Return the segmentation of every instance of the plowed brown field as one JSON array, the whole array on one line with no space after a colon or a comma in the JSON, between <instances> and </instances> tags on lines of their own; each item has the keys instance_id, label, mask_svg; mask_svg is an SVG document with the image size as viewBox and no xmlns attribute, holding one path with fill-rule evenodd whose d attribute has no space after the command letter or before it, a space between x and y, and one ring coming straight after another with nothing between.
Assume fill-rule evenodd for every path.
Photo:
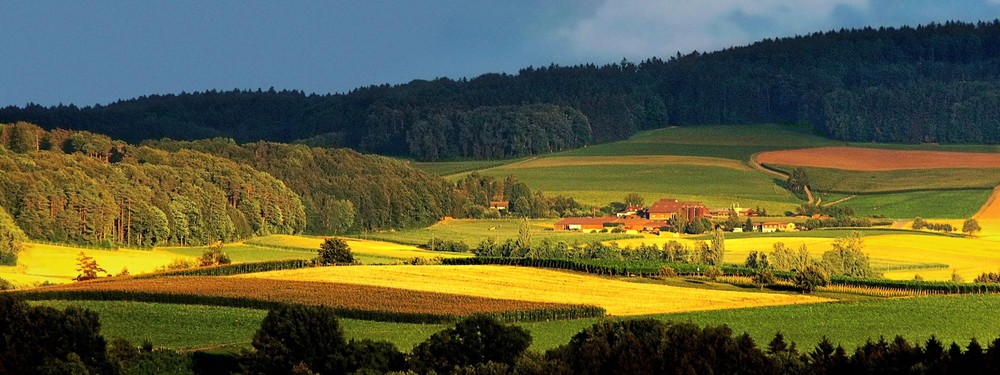
<instances>
[{"instance_id":1,"label":"plowed brown field","mask_svg":"<svg viewBox=\"0 0 1000 375\"><path fill-rule=\"evenodd\" d=\"M1000 153L977 153L934 151L896 150L853 147L820 147L814 148L763 152L757 156L757 160L762 163L862 171L885 171L907 169L967 168L1000 168Z\"/></svg>"}]
</instances>

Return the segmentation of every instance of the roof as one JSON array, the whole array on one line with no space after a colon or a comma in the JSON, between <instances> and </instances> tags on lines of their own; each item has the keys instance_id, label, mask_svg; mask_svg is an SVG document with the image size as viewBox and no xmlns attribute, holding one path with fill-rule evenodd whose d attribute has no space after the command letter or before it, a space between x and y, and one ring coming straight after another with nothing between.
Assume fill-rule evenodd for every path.
<instances>
[{"instance_id":1,"label":"roof","mask_svg":"<svg viewBox=\"0 0 1000 375\"><path fill-rule=\"evenodd\" d=\"M554 224L559 226L578 225L594 225L617 224L622 224L627 227L632 228L639 227L644 228L670 226L665 220L652 220L640 218L621 218L607 216L609 217L573 217L565 218Z\"/></svg>"},{"instance_id":2,"label":"roof","mask_svg":"<svg viewBox=\"0 0 1000 375\"><path fill-rule=\"evenodd\" d=\"M490 207L505 207L509 206L509 201L491 201L490 203Z\"/></svg>"},{"instance_id":3,"label":"roof","mask_svg":"<svg viewBox=\"0 0 1000 375\"><path fill-rule=\"evenodd\" d=\"M764 226L785 226L789 224L794 224L790 222L764 222L760 224Z\"/></svg>"},{"instance_id":4,"label":"roof","mask_svg":"<svg viewBox=\"0 0 1000 375\"><path fill-rule=\"evenodd\" d=\"M678 212L686 208L694 207L699 208L707 209L703 202L681 202L676 199L668 198L664 198L656 202L649 208L648 212L653 213L673 213Z\"/></svg>"}]
</instances>

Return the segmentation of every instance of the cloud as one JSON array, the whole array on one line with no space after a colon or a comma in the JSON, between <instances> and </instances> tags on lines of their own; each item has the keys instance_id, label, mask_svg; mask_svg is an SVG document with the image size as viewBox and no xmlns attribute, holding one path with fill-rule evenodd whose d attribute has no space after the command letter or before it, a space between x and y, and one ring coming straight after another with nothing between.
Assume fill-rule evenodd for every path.
<instances>
[{"instance_id":1,"label":"cloud","mask_svg":"<svg viewBox=\"0 0 1000 375\"><path fill-rule=\"evenodd\" d=\"M623 1L606 0L591 14L557 31L558 38L567 43L575 53L585 56L629 57L668 56L678 52L711 51L736 45L743 45L763 38L788 36L843 27L844 18L856 18L869 10L868 0L801 0L792 2L772 0L722 0L688 1L637 0Z\"/></svg>"}]
</instances>

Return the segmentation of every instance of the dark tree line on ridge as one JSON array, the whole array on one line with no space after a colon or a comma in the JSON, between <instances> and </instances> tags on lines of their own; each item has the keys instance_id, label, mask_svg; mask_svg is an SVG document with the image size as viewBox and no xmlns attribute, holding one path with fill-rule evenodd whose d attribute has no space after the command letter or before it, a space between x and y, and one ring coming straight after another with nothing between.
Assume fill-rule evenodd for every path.
<instances>
[{"instance_id":1,"label":"dark tree line on ridge","mask_svg":"<svg viewBox=\"0 0 1000 375\"><path fill-rule=\"evenodd\" d=\"M528 67L513 75L488 73L472 79L416 80L406 84L370 86L342 94L308 95L298 91L214 91L148 96L90 107L25 105L0 109L0 122L31 121L47 128L68 127L106 134L130 142L167 137L187 140L221 136L241 142L305 140L306 144L353 148L366 152L409 156L430 160L446 158L493 158L540 153L625 138L640 130L673 124L807 122L828 137L853 141L971 143L1000 143L1000 118L995 110L1000 102L1000 21L973 24L952 22L914 27L846 29L763 41L710 53L696 53L603 65Z\"/></svg>"}]
</instances>

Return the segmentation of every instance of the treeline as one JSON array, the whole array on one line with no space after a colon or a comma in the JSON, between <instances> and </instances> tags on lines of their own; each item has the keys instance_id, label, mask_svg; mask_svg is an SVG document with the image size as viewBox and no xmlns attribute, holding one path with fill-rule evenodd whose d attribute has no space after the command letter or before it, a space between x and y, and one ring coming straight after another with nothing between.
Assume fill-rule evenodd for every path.
<instances>
[{"instance_id":1,"label":"treeline","mask_svg":"<svg viewBox=\"0 0 1000 375\"><path fill-rule=\"evenodd\" d=\"M455 205L451 216L470 218L499 218L502 214L533 218L579 216L591 216L596 214L594 208L582 205L570 197L559 195L546 197L542 192L537 190L533 191L525 184L512 175L502 179L482 175L477 172L473 172L455 182ZM504 214L494 207L490 207L490 202L507 201L509 206Z\"/></svg>"},{"instance_id":2,"label":"treeline","mask_svg":"<svg viewBox=\"0 0 1000 375\"><path fill-rule=\"evenodd\" d=\"M311 233L330 234L360 231L425 227L448 215L464 217L453 212L455 194L450 184L438 177L429 175L410 166L406 162L380 156L364 155L350 149L331 149L267 142L261 142L239 145L230 139L217 138L189 142L185 141L162 140L145 142L146 146L171 151L192 150L218 156L268 173L283 182L301 198L307 219L307 231Z\"/></svg>"},{"instance_id":3,"label":"treeline","mask_svg":"<svg viewBox=\"0 0 1000 375\"><path fill-rule=\"evenodd\" d=\"M695 53L604 65L527 67L514 74L485 74L472 79L416 80L406 84L363 87L344 94L308 95L298 91L214 91L149 96L89 107L27 105L0 109L0 122L29 121L51 128L71 126L134 142L165 137L188 140L222 136L242 142L307 140L308 144L352 148L375 153L410 156L430 160L456 157L491 158L530 154L625 138L640 130L676 124L795 122L809 123L828 137L856 141L970 143L1000 143L1000 118L994 109L1000 104L1000 21L973 23L951 22L914 27L845 29L763 41L710 53Z\"/></svg>"},{"instance_id":4,"label":"treeline","mask_svg":"<svg viewBox=\"0 0 1000 375\"><path fill-rule=\"evenodd\" d=\"M113 247L118 246L197 245L277 233L297 233L305 230L306 218L299 197L280 181L267 174L229 160L190 150L170 152L148 147L135 147L97 134L59 130L47 132L34 125L23 123L0 125L0 203L29 238L41 240Z\"/></svg>"}]
</instances>

